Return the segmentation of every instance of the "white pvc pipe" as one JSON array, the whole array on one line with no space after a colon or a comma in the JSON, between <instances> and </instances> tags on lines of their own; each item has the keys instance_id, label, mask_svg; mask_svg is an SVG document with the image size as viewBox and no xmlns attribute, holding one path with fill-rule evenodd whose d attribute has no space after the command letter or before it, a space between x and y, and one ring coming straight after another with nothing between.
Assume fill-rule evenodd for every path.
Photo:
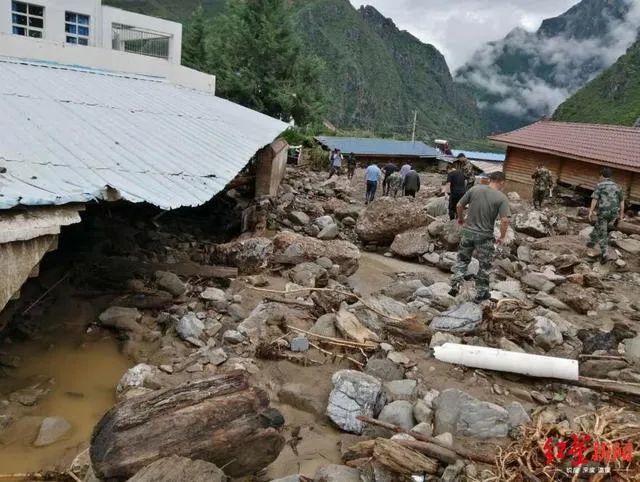
<instances>
[{"instance_id":1,"label":"white pvc pipe","mask_svg":"<svg viewBox=\"0 0 640 482\"><path fill-rule=\"evenodd\" d=\"M444 362L478 368L515 373L536 377L564 379L577 381L579 377L579 365L577 360L542 356L484 347L447 343L434 349L436 359Z\"/></svg>"}]
</instances>

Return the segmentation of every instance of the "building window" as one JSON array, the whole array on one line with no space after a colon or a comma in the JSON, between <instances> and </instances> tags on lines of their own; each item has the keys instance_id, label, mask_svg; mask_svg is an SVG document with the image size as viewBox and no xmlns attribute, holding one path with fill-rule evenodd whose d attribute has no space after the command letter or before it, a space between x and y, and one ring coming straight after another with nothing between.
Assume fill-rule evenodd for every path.
<instances>
[{"instance_id":1,"label":"building window","mask_svg":"<svg viewBox=\"0 0 640 482\"><path fill-rule=\"evenodd\" d=\"M42 38L44 27L44 7L24 2L16 1L12 1L12 32L16 35L27 36L35 38Z\"/></svg>"},{"instance_id":2,"label":"building window","mask_svg":"<svg viewBox=\"0 0 640 482\"><path fill-rule=\"evenodd\" d=\"M90 16L71 12L66 12L65 17L65 22L66 42L72 44L85 45L89 45L89 41L90 29L89 25L90 21Z\"/></svg>"}]
</instances>

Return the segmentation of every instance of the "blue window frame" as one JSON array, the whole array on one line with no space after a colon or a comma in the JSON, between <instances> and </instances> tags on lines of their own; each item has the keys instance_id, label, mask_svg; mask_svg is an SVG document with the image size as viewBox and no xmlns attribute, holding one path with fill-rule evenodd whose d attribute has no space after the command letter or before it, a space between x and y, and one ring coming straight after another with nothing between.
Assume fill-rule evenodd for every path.
<instances>
[{"instance_id":1,"label":"blue window frame","mask_svg":"<svg viewBox=\"0 0 640 482\"><path fill-rule=\"evenodd\" d=\"M88 15L67 11L65 15L65 25L66 39L67 43L81 45L88 45L90 36L90 16Z\"/></svg>"},{"instance_id":2,"label":"blue window frame","mask_svg":"<svg viewBox=\"0 0 640 482\"><path fill-rule=\"evenodd\" d=\"M16 35L26 36L34 38L42 38L44 31L44 7L37 5L19 1L11 1L12 27L12 33Z\"/></svg>"}]
</instances>

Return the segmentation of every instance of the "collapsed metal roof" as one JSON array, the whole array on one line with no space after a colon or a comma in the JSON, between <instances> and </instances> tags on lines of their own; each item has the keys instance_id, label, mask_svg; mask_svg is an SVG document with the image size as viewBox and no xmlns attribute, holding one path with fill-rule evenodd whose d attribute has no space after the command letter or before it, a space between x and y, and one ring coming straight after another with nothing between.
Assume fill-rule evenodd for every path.
<instances>
[{"instance_id":1,"label":"collapsed metal roof","mask_svg":"<svg viewBox=\"0 0 640 482\"><path fill-rule=\"evenodd\" d=\"M429 147L422 142L403 141L387 139L369 138L356 138L317 136L316 139L322 144L330 149L338 149L343 153L352 153L356 155L363 155L393 157L436 157L440 154L436 149Z\"/></svg>"},{"instance_id":2,"label":"collapsed metal roof","mask_svg":"<svg viewBox=\"0 0 640 482\"><path fill-rule=\"evenodd\" d=\"M210 94L177 87L160 78L122 74L59 64L0 58L0 210L20 205L57 205L110 198L108 188L116 190L120 198L134 202L148 202L164 209L202 205L220 191L243 169L258 150L270 143L287 128L287 124Z\"/></svg>"},{"instance_id":3,"label":"collapsed metal roof","mask_svg":"<svg viewBox=\"0 0 640 482\"><path fill-rule=\"evenodd\" d=\"M460 154L465 154L465 157L471 161L483 161L501 163L505 161L506 157L505 153L482 152L476 151L452 150L452 154L455 158Z\"/></svg>"}]
</instances>

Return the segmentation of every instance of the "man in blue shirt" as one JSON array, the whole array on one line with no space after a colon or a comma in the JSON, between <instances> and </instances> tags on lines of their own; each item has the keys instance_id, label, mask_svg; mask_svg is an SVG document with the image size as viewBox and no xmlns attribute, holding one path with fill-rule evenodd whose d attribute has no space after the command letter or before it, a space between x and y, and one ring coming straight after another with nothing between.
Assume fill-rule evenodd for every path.
<instances>
[{"instance_id":1,"label":"man in blue shirt","mask_svg":"<svg viewBox=\"0 0 640 482\"><path fill-rule=\"evenodd\" d=\"M382 176L382 171L375 163L368 166L366 170L366 204L368 204L374 200L377 189L378 184Z\"/></svg>"}]
</instances>

